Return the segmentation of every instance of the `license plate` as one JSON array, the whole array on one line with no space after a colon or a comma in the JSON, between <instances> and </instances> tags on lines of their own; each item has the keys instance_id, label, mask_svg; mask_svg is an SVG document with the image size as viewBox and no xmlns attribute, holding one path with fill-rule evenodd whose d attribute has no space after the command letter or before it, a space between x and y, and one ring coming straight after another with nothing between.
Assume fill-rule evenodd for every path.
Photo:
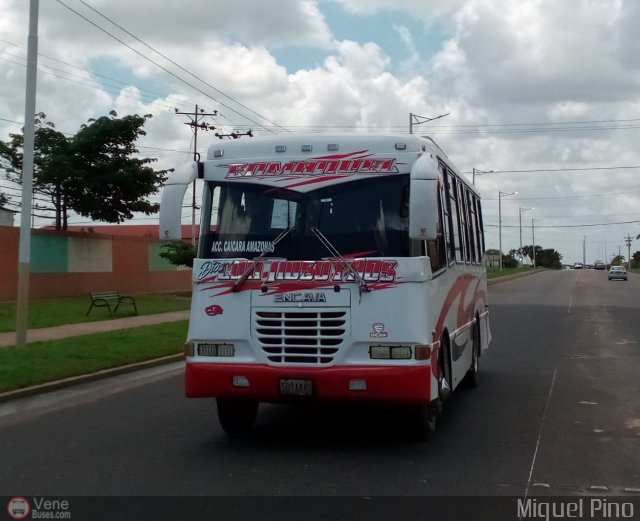
<instances>
[{"instance_id":1,"label":"license plate","mask_svg":"<svg viewBox=\"0 0 640 521\"><path fill-rule=\"evenodd\" d=\"M312 380L302 379L280 379L280 393L284 395L303 396L311 396L313 388Z\"/></svg>"}]
</instances>

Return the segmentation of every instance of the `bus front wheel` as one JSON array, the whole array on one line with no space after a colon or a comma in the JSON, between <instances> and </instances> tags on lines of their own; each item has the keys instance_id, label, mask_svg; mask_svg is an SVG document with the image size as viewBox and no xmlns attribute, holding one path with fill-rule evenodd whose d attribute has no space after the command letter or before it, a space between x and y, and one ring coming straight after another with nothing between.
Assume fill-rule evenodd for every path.
<instances>
[{"instance_id":1,"label":"bus front wheel","mask_svg":"<svg viewBox=\"0 0 640 521\"><path fill-rule=\"evenodd\" d=\"M255 400L246 400L227 398L217 398L217 411L220 424L223 430L228 434L232 436L236 436L245 434L251 431L255 422L258 410L259 402Z\"/></svg>"},{"instance_id":2,"label":"bus front wheel","mask_svg":"<svg viewBox=\"0 0 640 521\"><path fill-rule=\"evenodd\" d=\"M436 410L428 403L422 403L411 406L408 412L409 418L409 435L417 441L425 441L429 439L436 428Z\"/></svg>"},{"instance_id":3,"label":"bus front wheel","mask_svg":"<svg viewBox=\"0 0 640 521\"><path fill-rule=\"evenodd\" d=\"M470 388L474 388L478 386L479 382L479 358L481 349L480 328L479 320L477 319L473 329L472 356L471 365L466 374L464 379L467 387Z\"/></svg>"}]
</instances>

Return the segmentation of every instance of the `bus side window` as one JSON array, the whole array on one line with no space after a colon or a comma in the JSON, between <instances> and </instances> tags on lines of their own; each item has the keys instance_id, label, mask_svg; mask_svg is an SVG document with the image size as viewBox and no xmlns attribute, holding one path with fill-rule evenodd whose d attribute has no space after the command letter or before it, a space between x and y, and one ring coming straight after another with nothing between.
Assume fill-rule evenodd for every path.
<instances>
[{"instance_id":1,"label":"bus side window","mask_svg":"<svg viewBox=\"0 0 640 521\"><path fill-rule=\"evenodd\" d=\"M432 274L446 267L447 263L446 256L446 249L443 235L439 235L436 239L427 241L427 254L430 260Z\"/></svg>"}]
</instances>

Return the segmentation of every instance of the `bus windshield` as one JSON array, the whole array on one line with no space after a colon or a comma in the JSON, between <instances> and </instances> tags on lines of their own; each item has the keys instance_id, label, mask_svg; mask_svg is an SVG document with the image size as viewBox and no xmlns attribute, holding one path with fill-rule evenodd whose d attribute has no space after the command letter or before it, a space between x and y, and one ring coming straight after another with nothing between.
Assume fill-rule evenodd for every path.
<instances>
[{"instance_id":1,"label":"bus windshield","mask_svg":"<svg viewBox=\"0 0 640 521\"><path fill-rule=\"evenodd\" d=\"M229 182L210 182L206 184L199 251L199 258L254 258L258 256L284 258L291 260L316 260L334 256L313 230L317 229L343 257L359 257L408 256L410 248L408 230L409 175L397 175L363 179L335 185L304 193L251 183Z\"/></svg>"}]
</instances>

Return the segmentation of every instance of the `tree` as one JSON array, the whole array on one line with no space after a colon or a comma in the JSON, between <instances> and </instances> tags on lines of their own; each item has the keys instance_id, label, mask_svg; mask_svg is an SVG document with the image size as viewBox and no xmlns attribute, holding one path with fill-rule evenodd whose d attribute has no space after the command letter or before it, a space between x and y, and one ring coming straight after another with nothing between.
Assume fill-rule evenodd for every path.
<instances>
[{"instance_id":1,"label":"tree","mask_svg":"<svg viewBox=\"0 0 640 521\"><path fill-rule=\"evenodd\" d=\"M639 267L640 265L640 251L636 251L632 256L632 267L635 268Z\"/></svg>"},{"instance_id":2,"label":"tree","mask_svg":"<svg viewBox=\"0 0 640 521\"><path fill-rule=\"evenodd\" d=\"M502 264L503 268L518 268L518 262L517 258L518 254L518 250L513 249L507 255L503 255L502 260Z\"/></svg>"},{"instance_id":3,"label":"tree","mask_svg":"<svg viewBox=\"0 0 640 521\"><path fill-rule=\"evenodd\" d=\"M554 249L540 249L539 253L536 249L536 266L542 267L550 269L562 269L562 261L561 263L562 255Z\"/></svg>"},{"instance_id":4,"label":"tree","mask_svg":"<svg viewBox=\"0 0 640 521\"><path fill-rule=\"evenodd\" d=\"M543 247L539 245L535 245L535 265L538 267L542 267L552 269L562 269L562 262L561 264L562 255L554 249L543 249ZM533 263L533 255L534 249L533 245L525 245L522 250L524 254L530 258Z\"/></svg>"},{"instance_id":5,"label":"tree","mask_svg":"<svg viewBox=\"0 0 640 521\"><path fill-rule=\"evenodd\" d=\"M533 245L525 245L522 249L523 255L527 256L533 263L534 254L533 256L534 250L534 249ZM542 247L536 244L535 249L535 256L537 260L537 258L542 250Z\"/></svg>"},{"instance_id":6,"label":"tree","mask_svg":"<svg viewBox=\"0 0 640 521\"><path fill-rule=\"evenodd\" d=\"M111 111L109 116L89 120L74 136L68 137L55 130L55 125L47 121L44 113L39 113L36 118L34 170L34 190L47 196L54 208L56 216L56 229L66 229L68 211L72 210L85 217L105 222L118 223L131 218L134 212L141 212L148 215L158 211L159 205L148 201L147 197L157 192L165 178L167 170L155 170L149 166L157 159L134 157L138 152L134 143L140 137L146 134L142 127L151 116L129 115L118 119L116 111ZM0 160L10 179L21 181L24 140L22 134L10 134L11 142L0 142Z\"/></svg>"},{"instance_id":7,"label":"tree","mask_svg":"<svg viewBox=\"0 0 640 521\"><path fill-rule=\"evenodd\" d=\"M618 255L614 257L611 262L611 265L624 265L625 263L625 256L623 255Z\"/></svg>"},{"instance_id":8,"label":"tree","mask_svg":"<svg viewBox=\"0 0 640 521\"><path fill-rule=\"evenodd\" d=\"M184 266L193 267L193 262L196 255L196 251L194 247L191 243L178 240L167 242L161 246L162 251L159 256L166 259L173 264L179 266Z\"/></svg>"}]
</instances>

